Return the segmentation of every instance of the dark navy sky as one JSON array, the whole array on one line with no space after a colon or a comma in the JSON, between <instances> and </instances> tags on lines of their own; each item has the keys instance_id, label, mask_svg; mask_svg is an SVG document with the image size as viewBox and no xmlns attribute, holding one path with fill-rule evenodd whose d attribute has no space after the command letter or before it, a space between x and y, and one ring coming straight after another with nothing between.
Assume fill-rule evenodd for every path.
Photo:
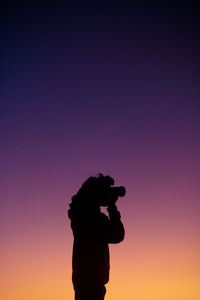
<instances>
[{"instance_id":1,"label":"dark navy sky","mask_svg":"<svg viewBox=\"0 0 200 300\"><path fill-rule=\"evenodd\" d=\"M199 86L199 6L194 1L183 4L179 1L169 2L163 5L141 2L132 5L111 3L73 4L63 1L56 4L4 4L2 40L1 115L2 137L4 141L2 158L6 169L13 159L16 163L16 155L24 159L29 154L30 163L44 162L47 157L53 161L60 159L64 161L70 157L70 162L79 167L78 157L83 164L89 162L84 157L88 155L93 162L101 156L103 161L114 159L113 163L120 161L119 156L134 156L136 150L145 154L146 148L150 152L160 151L158 147L171 148L172 141L179 139L183 145L192 143L196 140L199 122L198 116ZM100 169L98 161L94 168ZM19 166L25 165L23 160ZM76 159L72 157L76 152Z\"/></svg>"}]
</instances>

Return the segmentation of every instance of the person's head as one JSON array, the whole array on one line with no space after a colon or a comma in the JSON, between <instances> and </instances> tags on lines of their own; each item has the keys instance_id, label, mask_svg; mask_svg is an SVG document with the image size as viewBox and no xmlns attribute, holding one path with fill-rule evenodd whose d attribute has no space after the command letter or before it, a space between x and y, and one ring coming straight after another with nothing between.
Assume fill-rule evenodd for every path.
<instances>
[{"instance_id":1,"label":"person's head","mask_svg":"<svg viewBox=\"0 0 200 300\"><path fill-rule=\"evenodd\" d=\"M124 196L126 192L124 187L112 187L114 184L114 180L112 177L108 176L109 175L105 176L102 174L100 174L96 177L89 177L82 185L77 194L72 197L72 202L73 206L79 207L92 208L103 206L107 206L112 203L116 202L119 196Z\"/></svg>"},{"instance_id":2,"label":"person's head","mask_svg":"<svg viewBox=\"0 0 200 300\"><path fill-rule=\"evenodd\" d=\"M100 174L96 177L89 177L82 185L77 194L72 197L72 203L79 203L81 206L84 205L92 207L108 206L108 196L111 185L114 185L114 180L112 177L108 176L104 176L103 174Z\"/></svg>"}]
</instances>

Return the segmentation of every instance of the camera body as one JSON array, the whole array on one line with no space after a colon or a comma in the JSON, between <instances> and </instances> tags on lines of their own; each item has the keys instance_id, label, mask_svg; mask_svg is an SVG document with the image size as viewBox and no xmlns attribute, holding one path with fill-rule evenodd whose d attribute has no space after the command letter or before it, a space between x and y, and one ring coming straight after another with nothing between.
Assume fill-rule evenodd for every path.
<instances>
[{"instance_id":1,"label":"camera body","mask_svg":"<svg viewBox=\"0 0 200 300\"><path fill-rule=\"evenodd\" d=\"M112 204L115 204L118 199L118 197L124 197L126 193L126 190L124 186L121 186L117 187L109 187L106 191L100 202L100 206L108 206Z\"/></svg>"}]
</instances>

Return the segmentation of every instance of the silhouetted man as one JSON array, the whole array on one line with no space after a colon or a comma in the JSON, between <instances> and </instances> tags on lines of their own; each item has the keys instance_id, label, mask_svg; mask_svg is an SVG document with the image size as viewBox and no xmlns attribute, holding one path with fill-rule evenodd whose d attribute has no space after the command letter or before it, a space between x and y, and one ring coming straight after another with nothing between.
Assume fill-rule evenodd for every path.
<instances>
[{"instance_id":1,"label":"silhouetted man","mask_svg":"<svg viewBox=\"0 0 200 300\"><path fill-rule=\"evenodd\" d=\"M75 300L103 300L106 292L105 284L109 281L109 252L108 243L120 243L124 238L124 228L120 218L120 214L116 207L115 203L119 196L125 196L125 187L110 187L114 184L114 180L109 176L104 176L101 174L97 177L90 177L83 184L77 194L72 197L72 200L68 214L71 221L71 227L73 232L74 238L72 265L73 270L72 275L72 279L75 292ZM107 206L109 217L108 217L100 211L100 206Z\"/></svg>"}]
</instances>

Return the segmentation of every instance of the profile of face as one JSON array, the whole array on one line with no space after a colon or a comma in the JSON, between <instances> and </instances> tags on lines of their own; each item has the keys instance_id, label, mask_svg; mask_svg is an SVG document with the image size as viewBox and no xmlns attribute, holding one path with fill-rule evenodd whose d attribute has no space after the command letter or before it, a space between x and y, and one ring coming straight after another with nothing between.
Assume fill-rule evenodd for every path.
<instances>
[{"instance_id":1,"label":"profile of face","mask_svg":"<svg viewBox=\"0 0 200 300\"><path fill-rule=\"evenodd\" d=\"M93 200L91 201L95 202L93 203L99 207L102 206L106 207L107 205L108 207L109 198L107 193L102 189L101 191L101 189L97 191L93 196Z\"/></svg>"},{"instance_id":2,"label":"profile of face","mask_svg":"<svg viewBox=\"0 0 200 300\"><path fill-rule=\"evenodd\" d=\"M112 193L112 190L109 186L108 188L104 188L99 194L96 199L97 199L98 205L104 207L108 206L112 203L115 203L117 201L118 197L118 195Z\"/></svg>"},{"instance_id":3,"label":"profile of face","mask_svg":"<svg viewBox=\"0 0 200 300\"><path fill-rule=\"evenodd\" d=\"M98 202L99 206L105 207L109 205L109 198L107 197L102 197L98 199Z\"/></svg>"}]
</instances>

